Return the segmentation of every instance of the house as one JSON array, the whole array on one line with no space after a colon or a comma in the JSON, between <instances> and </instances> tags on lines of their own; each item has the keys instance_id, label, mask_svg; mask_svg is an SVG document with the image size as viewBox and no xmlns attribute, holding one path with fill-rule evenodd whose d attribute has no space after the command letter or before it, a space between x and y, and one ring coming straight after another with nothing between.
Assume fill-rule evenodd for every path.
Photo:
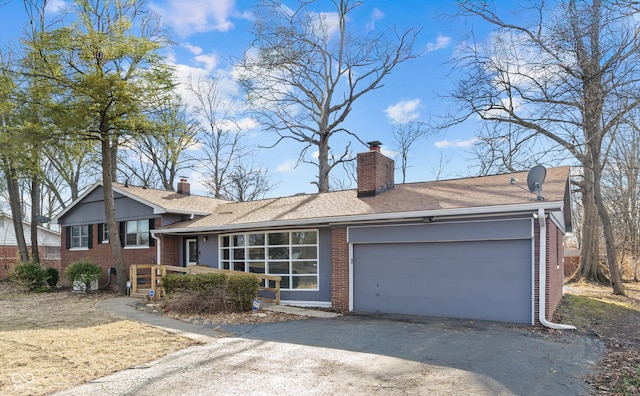
<instances>
[{"instance_id":1,"label":"house","mask_svg":"<svg viewBox=\"0 0 640 396\"><path fill-rule=\"evenodd\" d=\"M19 255L16 235L13 223L13 218L3 213L0 213L0 279L4 279L8 277L10 271L16 264L19 260ZM56 231L38 226L38 237L39 255L41 260L41 264L46 267L52 267L60 270L60 233ZM31 250L31 224L25 221L23 223L23 232L30 254Z\"/></svg>"},{"instance_id":2,"label":"house","mask_svg":"<svg viewBox=\"0 0 640 396\"><path fill-rule=\"evenodd\" d=\"M526 188L527 172L500 175L394 185L394 162L382 154L377 141L369 151L359 154L357 167L358 189L318 194L306 194L247 202L231 202L190 195L188 182L182 179L176 193L121 185L114 186L116 208L127 264L150 263L185 266L197 264L234 270L282 276L282 301L289 304L328 307L349 311L409 314L488 320L533 324L549 320L562 296L563 274L563 234L571 229L568 166L547 170L540 200ZM56 218L62 227L63 266L81 257L90 257L107 269L110 265L110 256L103 224L105 220L101 184L96 184Z\"/></svg>"}]
</instances>

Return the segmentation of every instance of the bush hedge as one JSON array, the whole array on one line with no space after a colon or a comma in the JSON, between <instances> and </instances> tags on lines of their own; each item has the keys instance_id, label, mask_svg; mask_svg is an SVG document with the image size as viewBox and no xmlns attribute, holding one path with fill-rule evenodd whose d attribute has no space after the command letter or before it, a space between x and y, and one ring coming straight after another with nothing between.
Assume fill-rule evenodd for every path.
<instances>
[{"instance_id":1,"label":"bush hedge","mask_svg":"<svg viewBox=\"0 0 640 396\"><path fill-rule=\"evenodd\" d=\"M73 263L67 267L64 273L65 277L70 280L75 284L76 282L82 284L86 293L91 293L92 289L91 284L100 277L102 270L103 269L89 260L85 259Z\"/></svg>"},{"instance_id":2,"label":"bush hedge","mask_svg":"<svg viewBox=\"0 0 640 396\"><path fill-rule=\"evenodd\" d=\"M191 314L225 312L242 312L251 310L253 299L257 297L258 289L260 281L256 277L250 276L237 276L220 273L207 273L205 274L173 274L163 277L163 285L169 297L165 308L170 311Z\"/></svg>"},{"instance_id":3,"label":"bush hedge","mask_svg":"<svg viewBox=\"0 0 640 396\"><path fill-rule=\"evenodd\" d=\"M59 281L59 272L56 268L50 267L45 269L48 276L47 282L50 287L50 288L54 289L56 288Z\"/></svg>"},{"instance_id":4,"label":"bush hedge","mask_svg":"<svg viewBox=\"0 0 640 396\"><path fill-rule=\"evenodd\" d=\"M13 267L9 274L9 279L20 286L27 287L30 291L39 292L47 291L50 289L49 285L50 275L45 268L41 267L38 263L30 262L24 262Z\"/></svg>"}]
</instances>

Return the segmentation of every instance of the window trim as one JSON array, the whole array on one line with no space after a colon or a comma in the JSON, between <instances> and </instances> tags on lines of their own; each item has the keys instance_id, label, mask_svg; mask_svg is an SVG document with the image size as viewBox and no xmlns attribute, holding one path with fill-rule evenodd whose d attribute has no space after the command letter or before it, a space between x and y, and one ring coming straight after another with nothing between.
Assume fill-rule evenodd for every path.
<instances>
[{"instance_id":1,"label":"window trim","mask_svg":"<svg viewBox=\"0 0 640 396\"><path fill-rule=\"evenodd\" d=\"M68 250L78 251L87 250L91 249L92 241L92 228L90 224L85 224L83 225L76 225L68 226L68 231L67 235L68 243ZM87 233L86 238L86 246L84 243L82 233L85 228ZM74 235L74 229L79 230L79 235ZM74 239L79 241L78 246L74 246Z\"/></svg>"},{"instance_id":2,"label":"window trim","mask_svg":"<svg viewBox=\"0 0 640 396\"><path fill-rule=\"evenodd\" d=\"M150 244L151 234L149 224L149 219L141 219L137 220L128 220L124 222L124 239L123 241L125 249L136 249L149 248ZM136 233L135 231L136 239L136 244L128 244L127 236L134 234L128 232L129 223L133 223L134 221L136 224ZM146 243L141 243L141 234L146 231L139 231L140 224L146 224L147 228L147 237L148 239Z\"/></svg>"},{"instance_id":3,"label":"window trim","mask_svg":"<svg viewBox=\"0 0 640 396\"><path fill-rule=\"evenodd\" d=\"M280 289L284 291L305 292L320 291L320 260L321 256L320 249L320 233L318 228L311 229L289 229L265 231L258 231L235 233L219 234L218 238L219 245L218 268L224 269L224 263L229 263L229 270L234 262L242 262L244 265L244 272L249 272L249 265L254 262L263 262L265 265L265 274L269 275L285 277L289 277L289 287ZM315 232L316 236L316 242L312 244L307 243L301 244L293 244L291 234L298 232ZM293 247L315 247L316 251L316 258L308 258L294 259L291 254ZM304 262L315 261L316 270L315 274L296 274L293 270L293 264L297 262ZM316 280L316 288L292 288L294 277L303 277L305 276L315 276ZM268 247L275 247L289 248L289 258L285 259L268 259ZM269 262L282 262L287 261L289 265L289 272L285 274L271 273L266 271L269 267ZM269 234L275 234L278 233L288 233L288 243L281 245L269 245ZM249 249L261 247L265 249L264 259L250 259L249 253ZM251 234L264 234L264 245L249 245L248 239ZM244 257L241 259L234 259L231 255L232 250L243 248ZM233 244L234 237L238 237L243 236L243 246L238 246ZM225 237L229 237L229 246L225 247L223 241ZM229 251L229 259L224 259L224 252Z\"/></svg>"},{"instance_id":4,"label":"window trim","mask_svg":"<svg viewBox=\"0 0 640 396\"><path fill-rule=\"evenodd\" d=\"M107 223L102 223L100 228L99 228L101 235L98 235L101 244L109 244L110 242L109 234L108 225Z\"/></svg>"}]
</instances>

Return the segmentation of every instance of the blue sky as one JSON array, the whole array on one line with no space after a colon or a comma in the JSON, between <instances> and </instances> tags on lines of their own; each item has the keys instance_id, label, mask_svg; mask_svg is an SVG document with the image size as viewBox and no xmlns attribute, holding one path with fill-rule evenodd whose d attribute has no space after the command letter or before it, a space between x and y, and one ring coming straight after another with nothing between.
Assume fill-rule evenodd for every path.
<instances>
[{"instance_id":1,"label":"blue sky","mask_svg":"<svg viewBox=\"0 0 640 396\"><path fill-rule=\"evenodd\" d=\"M384 87L369 93L357 101L346 123L347 127L358 134L365 141L378 140L383 143L384 152L393 156L395 147L390 131L393 123L401 118L427 121L431 118L443 115L451 104L441 97L452 89L456 76L449 61L458 44L465 38L472 26L479 41L488 33L479 31L479 21L471 22L446 16L456 12L456 1L392 0L364 0L348 22L361 29L382 30L389 26L395 26L402 30L413 26L422 30L416 44L416 50L426 50L423 56L400 65L383 81ZM252 22L252 1L238 0L156 0L147 4L162 14L164 23L173 30L175 45L163 54L169 62L176 67L180 80L185 81L189 75L196 76L215 73L229 79L228 86L233 88L231 58L240 57L249 45L251 37L248 31ZM410 154L407 182L434 180L442 160L446 165L439 178L453 178L473 174L470 150L478 126L471 123L449 130L443 135L429 137L416 143ZM316 168L307 164L296 165L297 154L302 147L292 142L269 149L259 149L253 161L267 167L272 181L279 185L267 196L284 196L302 192L313 193L317 188L310 183L315 180ZM26 19L23 2L16 0L0 0L0 46L19 36ZM256 128L250 131L248 144L267 145L274 142L275 136ZM189 177L193 192L204 193L199 181L201 177L196 169ZM334 11L331 1L319 0L317 10ZM49 5L53 11L63 4L61 0L49 1ZM365 146L355 146L357 152L366 150ZM295 1L284 1L286 5L294 7ZM337 143L334 148L339 152L340 148ZM398 171L396 181L401 177Z\"/></svg>"}]
</instances>

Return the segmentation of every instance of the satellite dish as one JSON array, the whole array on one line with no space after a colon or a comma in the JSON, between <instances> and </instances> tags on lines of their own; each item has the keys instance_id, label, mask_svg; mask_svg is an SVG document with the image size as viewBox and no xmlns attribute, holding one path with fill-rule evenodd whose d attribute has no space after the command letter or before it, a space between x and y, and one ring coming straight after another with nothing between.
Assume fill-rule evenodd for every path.
<instances>
[{"instance_id":1,"label":"satellite dish","mask_svg":"<svg viewBox=\"0 0 640 396\"><path fill-rule=\"evenodd\" d=\"M530 192L537 194L537 200L544 200L541 194L542 190L542 185L545 179L546 175L546 170L544 166L540 165L535 165L529 172L527 176L527 184Z\"/></svg>"}]
</instances>

